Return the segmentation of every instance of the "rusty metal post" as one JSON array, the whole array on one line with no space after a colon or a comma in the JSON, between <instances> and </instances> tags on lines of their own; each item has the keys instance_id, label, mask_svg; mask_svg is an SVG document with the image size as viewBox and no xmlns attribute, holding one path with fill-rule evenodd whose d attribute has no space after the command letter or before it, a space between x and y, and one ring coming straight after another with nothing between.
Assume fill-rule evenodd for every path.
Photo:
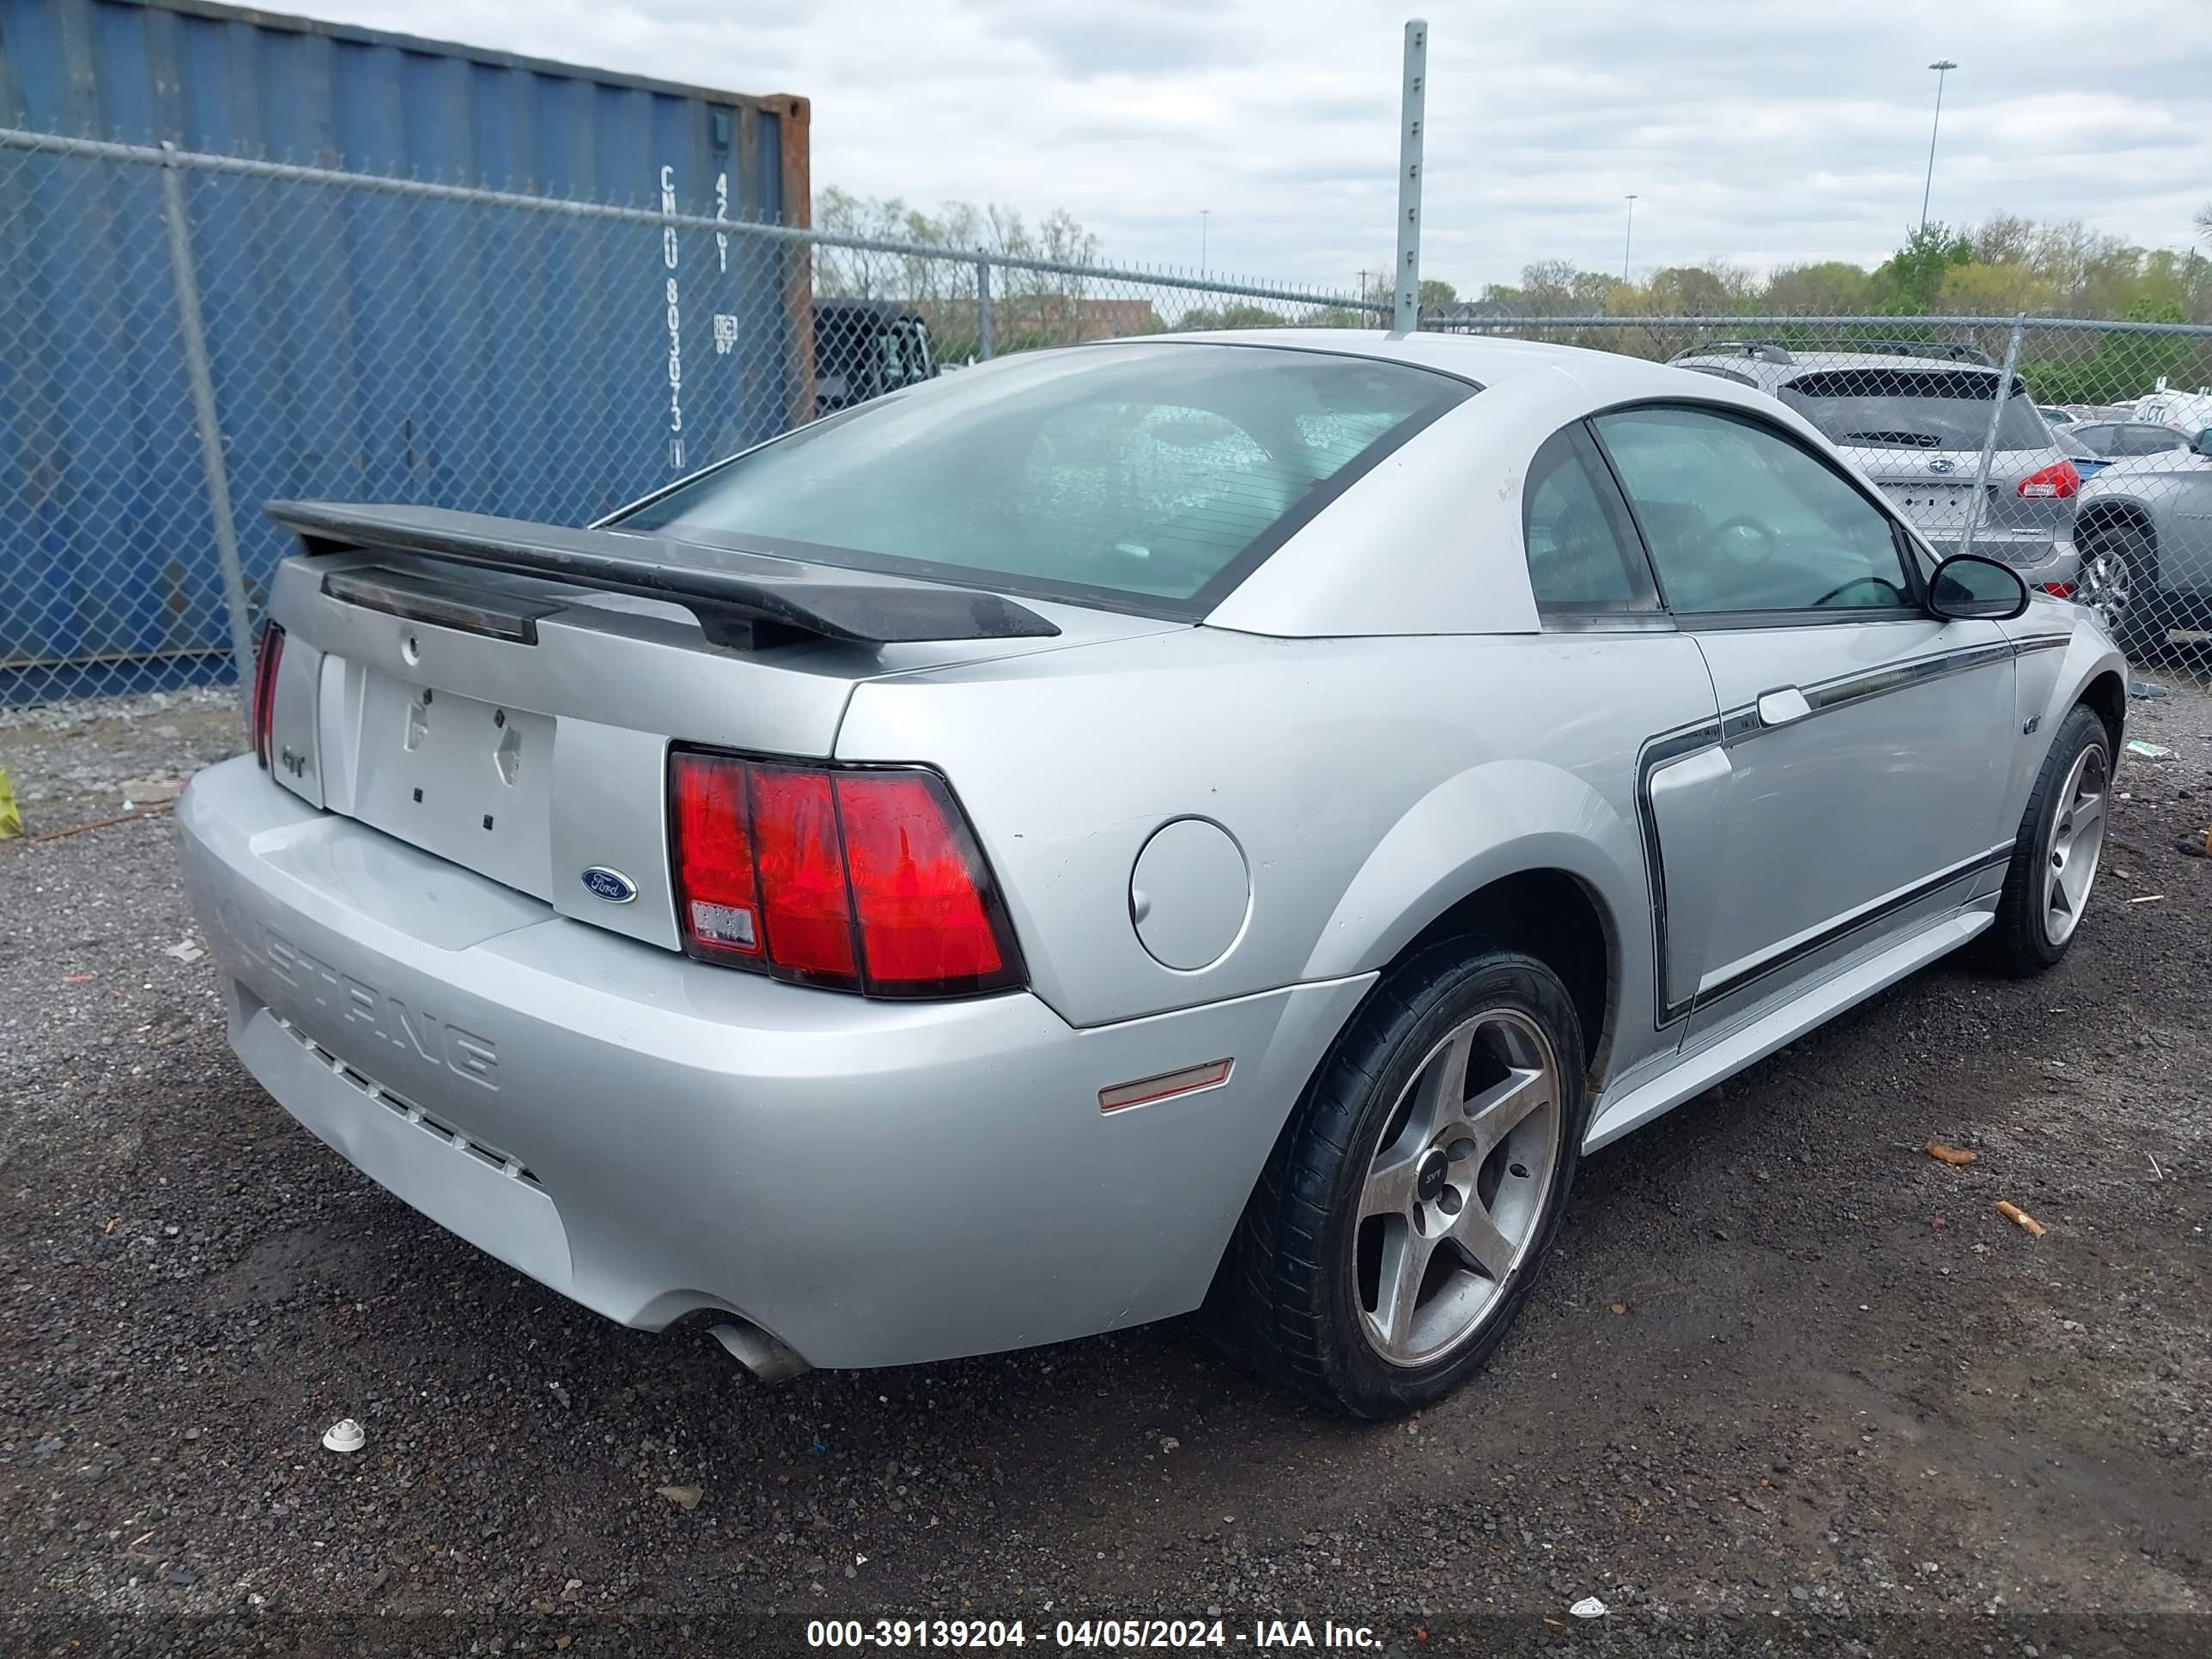
<instances>
[{"instance_id":1,"label":"rusty metal post","mask_svg":"<svg viewBox=\"0 0 2212 1659\"><path fill-rule=\"evenodd\" d=\"M785 310L790 325L791 354L787 422L793 427L815 419L816 407L812 244L798 240L785 252ZM811 105L805 98L791 95L779 123L781 198L784 223L797 228L811 228Z\"/></svg>"}]
</instances>

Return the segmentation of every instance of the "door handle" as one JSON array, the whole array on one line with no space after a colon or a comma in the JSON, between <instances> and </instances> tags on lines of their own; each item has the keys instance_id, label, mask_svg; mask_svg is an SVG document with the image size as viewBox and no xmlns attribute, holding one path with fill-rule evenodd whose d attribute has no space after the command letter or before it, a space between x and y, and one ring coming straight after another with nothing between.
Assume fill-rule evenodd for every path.
<instances>
[{"instance_id":1,"label":"door handle","mask_svg":"<svg viewBox=\"0 0 2212 1659\"><path fill-rule=\"evenodd\" d=\"M1765 691L1757 700L1757 713L1762 726L1773 728L1803 718L1811 712L1811 705L1802 691L1794 685Z\"/></svg>"}]
</instances>

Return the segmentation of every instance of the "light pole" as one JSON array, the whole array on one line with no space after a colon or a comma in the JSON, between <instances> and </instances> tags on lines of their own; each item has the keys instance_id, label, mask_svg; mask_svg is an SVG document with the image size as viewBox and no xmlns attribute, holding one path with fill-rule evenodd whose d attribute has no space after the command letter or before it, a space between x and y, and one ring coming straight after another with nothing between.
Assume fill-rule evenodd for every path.
<instances>
[{"instance_id":1,"label":"light pole","mask_svg":"<svg viewBox=\"0 0 2212 1659\"><path fill-rule=\"evenodd\" d=\"M1632 242L1633 206L1638 196L1635 193L1628 193L1625 198L1627 204L1627 221L1624 243L1624 257L1622 276L1622 282L1625 286L1629 282L1630 256Z\"/></svg>"},{"instance_id":2,"label":"light pole","mask_svg":"<svg viewBox=\"0 0 2212 1659\"><path fill-rule=\"evenodd\" d=\"M1930 64L1928 67L1938 73L1938 90L1931 134L1926 178L1923 186L1923 199L1920 224L1924 228L1928 222L1928 211L1932 185L1932 173L1940 122L1944 83L1948 71L1960 66L1954 60L1942 59Z\"/></svg>"},{"instance_id":3,"label":"light pole","mask_svg":"<svg viewBox=\"0 0 2212 1659\"><path fill-rule=\"evenodd\" d=\"M1207 258L1207 239L1211 209L1201 209L1200 212L1201 225L1201 254L1200 264L1200 272L1202 276L1206 269Z\"/></svg>"}]
</instances>

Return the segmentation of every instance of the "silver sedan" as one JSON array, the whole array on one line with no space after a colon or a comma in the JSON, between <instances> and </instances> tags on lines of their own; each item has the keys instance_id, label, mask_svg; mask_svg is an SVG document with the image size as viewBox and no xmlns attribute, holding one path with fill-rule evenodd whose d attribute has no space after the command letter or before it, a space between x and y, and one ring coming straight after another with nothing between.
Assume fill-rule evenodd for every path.
<instances>
[{"instance_id":1,"label":"silver sedan","mask_svg":"<svg viewBox=\"0 0 2212 1659\"><path fill-rule=\"evenodd\" d=\"M179 811L184 868L223 969L233 1044L246 1069L307 1128L420 1212L591 1309L647 1328L697 1316L757 1372L895 1364L1068 1339L1194 1311L1262 1371L1342 1410L1382 1416L1436 1400L1484 1362L1529 1293L1583 1154L1655 1118L1936 957L1973 942L2002 969L2038 971L2065 952L2092 892L2125 707L2124 661L2092 617L1982 558L1944 558L1793 409L1718 378L1565 349L1444 337L1281 331L1113 343L1011 357L884 396L747 452L586 531L416 508L276 504L301 545L277 573L253 693L257 753L203 772Z\"/></svg>"}]
</instances>

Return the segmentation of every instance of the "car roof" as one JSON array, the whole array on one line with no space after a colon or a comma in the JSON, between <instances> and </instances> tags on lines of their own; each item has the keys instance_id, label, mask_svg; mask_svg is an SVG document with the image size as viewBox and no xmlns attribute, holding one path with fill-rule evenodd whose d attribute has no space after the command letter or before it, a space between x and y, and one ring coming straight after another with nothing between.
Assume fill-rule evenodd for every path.
<instances>
[{"instance_id":1,"label":"car roof","mask_svg":"<svg viewBox=\"0 0 2212 1659\"><path fill-rule=\"evenodd\" d=\"M1693 362L1724 366L1784 385L1802 374L1877 368L1995 375L1999 370L1984 364L1948 357L1905 356L1887 352L1836 350L1800 356L1790 364L1727 349L1680 355L1668 363L1592 348L1491 336L1425 331L1405 333L1364 330L1286 327L1180 332L1132 337L1098 344L1173 342L1273 346L1364 356L1437 368L1486 386L1547 367L1565 369L1595 392L1601 381L1620 380L1647 388L1650 371L1690 371Z\"/></svg>"},{"instance_id":2,"label":"car roof","mask_svg":"<svg viewBox=\"0 0 2212 1659\"><path fill-rule=\"evenodd\" d=\"M1683 371L1654 361L1600 349L1526 340L1427 331L1404 333L1351 329L1283 328L1231 330L1131 337L1113 343L1188 343L1261 346L1319 351L1407 363L1449 374L1487 387L1546 371L1564 372L1597 399L1666 395L1669 389L1681 391ZM1694 376L1701 397L1726 386L1711 376ZM1747 387L1737 386L1747 406L1764 410L1767 405Z\"/></svg>"}]
</instances>

